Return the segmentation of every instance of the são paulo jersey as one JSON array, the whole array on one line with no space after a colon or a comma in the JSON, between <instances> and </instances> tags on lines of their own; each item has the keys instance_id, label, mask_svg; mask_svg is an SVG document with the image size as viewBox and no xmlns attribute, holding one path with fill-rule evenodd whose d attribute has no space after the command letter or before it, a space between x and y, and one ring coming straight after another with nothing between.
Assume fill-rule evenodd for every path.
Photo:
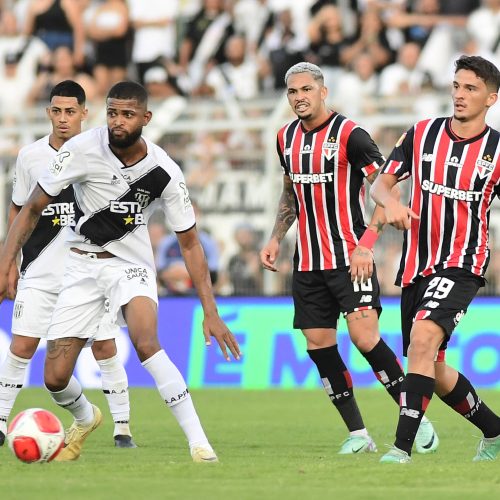
<instances>
[{"instance_id":1,"label":"s\u00e3o paulo jersey","mask_svg":"<svg viewBox=\"0 0 500 500\"><path fill-rule=\"evenodd\" d=\"M451 117L439 117L418 122L400 138L383 168L382 173L397 175L400 180L412 177L410 208L421 217L411 220L411 228L405 231L401 262L395 284L405 287L413 283L417 277L425 277L447 268L461 268L483 277L490 259L489 240L490 207L493 201L500 193L500 133L488 126L477 136L466 139L457 137L451 127Z\"/></svg>"},{"instance_id":2,"label":"s\u00e3o paulo jersey","mask_svg":"<svg viewBox=\"0 0 500 500\"><path fill-rule=\"evenodd\" d=\"M59 292L64 268L64 262L66 253L65 242L66 237L69 232L68 226L74 225L75 219L73 189L69 187L61 191L44 210L34 231L23 247L21 253L22 257L20 271L19 288L35 288L54 293ZM18 154L15 171L12 198L13 203L18 206L24 205L40 177L46 172L48 167L52 162L57 150L49 144L49 136L45 136L37 141L22 148Z\"/></svg>"},{"instance_id":3,"label":"s\u00e3o paulo jersey","mask_svg":"<svg viewBox=\"0 0 500 500\"><path fill-rule=\"evenodd\" d=\"M183 175L179 167L161 148L144 138L148 153L134 165L126 167L110 149L107 126L84 132L67 141L57 154L51 166L39 182L40 187L50 196L57 196L69 185L73 185L75 197L75 226L69 237L69 244L82 250L93 252L108 251L130 263L155 269L152 249L147 228L147 220L156 207L162 207L173 231L182 233L195 225L195 217Z\"/></svg>"}]
</instances>

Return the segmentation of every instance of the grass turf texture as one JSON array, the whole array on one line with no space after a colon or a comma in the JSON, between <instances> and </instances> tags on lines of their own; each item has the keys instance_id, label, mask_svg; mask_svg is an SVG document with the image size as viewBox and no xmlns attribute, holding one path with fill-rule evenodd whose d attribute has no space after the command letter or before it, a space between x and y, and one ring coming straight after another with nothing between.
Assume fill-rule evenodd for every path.
<instances>
[{"instance_id":1,"label":"grass turf texture","mask_svg":"<svg viewBox=\"0 0 500 500\"><path fill-rule=\"evenodd\" d=\"M132 428L138 449L114 449L112 437L112 419L101 391L86 391L90 400L99 405L105 418L104 424L89 437L80 460L72 463L24 464L16 459L6 445L0 449L0 497L5 500L16 499L158 499L320 499L445 499L500 498L500 460L488 463L471 463L480 432L436 398L432 401L427 414L434 423L442 440L437 454L423 456L414 453L412 464L397 466L377 463L386 449L384 444L392 442L397 418L397 407L382 390L357 390L356 395L367 426L379 449L379 453L348 456L337 456L339 445L347 434L335 410L322 391L258 391L214 390L194 391L193 397L206 431L219 456L220 464L193 464L182 432L154 389L131 389ZM42 388L21 390L12 415L28 407L43 407L56 413L68 427L71 417L56 407ZM482 396L495 411L500 411L500 391L479 391Z\"/></svg>"}]
</instances>

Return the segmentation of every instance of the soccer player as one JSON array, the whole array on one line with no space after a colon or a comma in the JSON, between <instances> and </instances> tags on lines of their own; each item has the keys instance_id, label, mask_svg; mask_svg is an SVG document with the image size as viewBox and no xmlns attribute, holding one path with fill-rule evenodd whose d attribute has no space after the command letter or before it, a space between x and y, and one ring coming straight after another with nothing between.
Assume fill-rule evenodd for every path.
<instances>
[{"instance_id":1,"label":"soccer player","mask_svg":"<svg viewBox=\"0 0 500 500\"><path fill-rule=\"evenodd\" d=\"M17 396L23 385L27 368L37 348L41 338L46 338L52 314L61 285L67 251L64 244L67 229L75 222L74 192L71 186L61 192L42 213L39 221L32 235L22 248L21 272L12 321L12 340L6 359L0 369L0 445L4 443L7 427L7 421ZM52 126L52 133L21 149L17 159L12 200L9 213L10 226L36 185L38 180L47 169L59 148L68 140L81 132L82 122L88 113L85 107L86 96L83 88L75 82L68 80L59 83L52 89L47 114ZM127 374L118 357L114 338L119 334L119 327L104 320L94 338L92 350L101 371L102 384L114 421L114 446L129 448L135 447L129 428L130 411ZM12 267L10 298L14 298L18 274L17 266ZM71 379L70 384L75 385L76 381Z\"/></svg>"},{"instance_id":2,"label":"soccer player","mask_svg":"<svg viewBox=\"0 0 500 500\"><path fill-rule=\"evenodd\" d=\"M97 332L108 298L110 319L127 325L131 340L144 367L153 377L161 396L171 410L188 439L192 459L196 462L216 462L217 458L202 428L183 377L159 344L157 333L157 292L153 253L146 225L148 217L157 206L161 205L172 228L177 234L186 264L199 295L204 314L203 329L206 344L211 344L211 336L215 337L224 356L229 361L228 348L237 360L240 356L239 345L218 314L206 261L197 235L194 214L182 172L176 163L160 148L142 136L143 127L148 124L152 116L147 107L147 93L142 86L134 82L119 82L111 88L107 97L107 126L86 131L67 141L57 154L47 173L40 178L37 186L10 228L0 259L0 301L5 296L9 270L19 249L29 237L42 211L68 185L73 184L77 209L75 215L76 225L68 241L70 248L62 287L48 332L48 346L45 364L45 385L59 405L71 411L75 419L66 438L66 446L56 458L62 461L78 459L86 437L101 423L101 411L87 400L78 384L68 384L77 358L88 337Z\"/></svg>"},{"instance_id":3,"label":"soccer player","mask_svg":"<svg viewBox=\"0 0 500 500\"><path fill-rule=\"evenodd\" d=\"M385 209L386 220L405 232L400 269L395 283L402 287L401 310L404 353L408 358L408 371L401 390L400 411L394 447L380 459L385 463L410 463L412 447L417 429L434 392L449 406L481 430L483 434L474 461L494 460L500 450L500 418L482 401L468 379L446 363L445 354L448 341L480 287L484 286L484 274L489 261L488 232L490 204L500 193L500 133L485 124L487 110L497 101L500 82L500 72L492 63L478 56L462 56L457 60L452 92L454 109L453 116L428 119L417 123L400 138L372 188L372 198ZM408 208L390 196L391 189L398 181L411 177L411 195Z\"/></svg>"},{"instance_id":4,"label":"soccer player","mask_svg":"<svg viewBox=\"0 0 500 500\"><path fill-rule=\"evenodd\" d=\"M274 271L281 240L297 218L297 236L292 289L295 310L294 328L301 329L307 341L307 352L317 368L325 389L349 430L349 435L342 445L339 454L377 451L375 443L369 435L354 396L351 376L338 351L336 336L337 324L340 313L346 318L350 338L365 358L394 401L398 402L404 373L396 356L379 335L378 316L381 311L378 282L371 249L385 223L382 209L377 208L367 229L364 222L364 177L372 183L384 158L367 132L345 117L327 108L325 101L327 94L321 69L315 65L303 62L290 67L285 77L289 104L298 118L285 126L278 132L277 143L278 155L284 172L282 193L271 239L261 252L261 262L267 270ZM438 439L430 422L424 419L418 439L418 452L429 453L438 447Z\"/></svg>"}]
</instances>

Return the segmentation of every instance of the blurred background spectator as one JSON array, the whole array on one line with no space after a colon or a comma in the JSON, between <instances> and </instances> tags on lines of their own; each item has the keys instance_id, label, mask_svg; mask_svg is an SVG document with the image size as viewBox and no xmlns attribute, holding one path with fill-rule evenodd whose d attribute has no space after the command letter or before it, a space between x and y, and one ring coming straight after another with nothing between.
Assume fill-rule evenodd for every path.
<instances>
[{"instance_id":1,"label":"blurred background spectator","mask_svg":"<svg viewBox=\"0 0 500 500\"><path fill-rule=\"evenodd\" d=\"M103 0L88 9L88 21L86 25L86 35L92 43L94 52L93 73L100 96L104 96L111 86L126 78L129 58L129 17L128 10L125 0Z\"/></svg>"},{"instance_id":2,"label":"blurred background spectator","mask_svg":"<svg viewBox=\"0 0 500 500\"><path fill-rule=\"evenodd\" d=\"M165 291L166 295L195 295L195 290L184 262L176 234L169 234L161 238L157 244L156 251L156 265L160 284ZM197 204L193 202L193 206L197 220L197 227L200 241L204 251L213 285L216 287L219 273L219 253L218 244L210 234L200 225L201 221L201 213Z\"/></svg>"}]
</instances>

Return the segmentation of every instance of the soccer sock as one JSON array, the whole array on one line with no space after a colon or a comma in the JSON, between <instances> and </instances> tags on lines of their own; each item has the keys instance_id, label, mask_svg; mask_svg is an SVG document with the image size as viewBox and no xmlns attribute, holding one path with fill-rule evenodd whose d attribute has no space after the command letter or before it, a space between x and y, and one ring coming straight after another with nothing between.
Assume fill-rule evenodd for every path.
<instances>
[{"instance_id":1,"label":"soccer sock","mask_svg":"<svg viewBox=\"0 0 500 500\"><path fill-rule=\"evenodd\" d=\"M361 353L369 363L377 378L386 389L389 394L398 405L399 402L401 387L404 377L404 373L401 365L398 359L392 350L387 345L382 338L371 351L365 353Z\"/></svg>"},{"instance_id":2,"label":"soccer sock","mask_svg":"<svg viewBox=\"0 0 500 500\"><path fill-rule=\"evenodd\" d=\"M88 425L93 421L94 415L92 406L83 393L81 385L76 378L72 375L67 387L60 391L55 392L49 391L55 403L62 408L66 409L71 412L77 424L82 425Z\"/></svg>"},{"instance_id":3,"label":"soccer sock","mask_svg":"<svg viewBox=\"0 0 500 500\"><path fill-rule=\"evenodd\" d=\"M114 430L113 435L127 435L131 436L129 425L130 415L130 407L128 387L128 378L125 370L117 354L109 359L101 360L96 360L100 368L101 374L102 389L107 400L114 423Z\"/></svg>"},{"instance_id":4,"label":"soccer sock","mask_svg":"<svg viewBox=\"0 0 500 500\"><path fill-rule=\"evenodd\" d=\"M435 384L435 379L433 378L414 373L408 373L402 383L400 399L400 414L396 434L395 446L411 455L411 451L416 434L427 407L433 395Z\"/></svg>"},{"instance_id":5,"label":"soccer sock","mask_svg":"<svg viewBox=\"0 0 500 500\"><path fill-rule=\"evenodd\" d=\"M463 375L459 373L457 383L451 392L445 396L439 397L442 401L481 430L486 438L492 438L497 437L500 433L500 418L480 399L470 381Z\"/></svg>"},{"instance_id":6,"label":"soccer sock","mask_svg":"<svg viewBox=\"0 0 500 500\"><path fill-rule=\"evenodd\" d=\"M311 359L316 365L326 392L333 403L339 412L350 432L366 429L354 396L351 376L344 363L338 351L338 345L329 347L310 350L307 351Z\"/></svg>"},{"instance_id":7,"label":"soccer sock","mask_svg":"<svg viewBox=\"0 0 500 500\"><path fill-rule=\"evenodd\" d=\"M7 422L18 394L23 386L26 372L30 359L21 358L15 355L8 349L6 358L0 369L0 431L6 434L7 430Z\"/></svg>"},{"instance_id":8,"label":"soccer sock","mask_svg":"<svg viewBox=\"0 0 500 500\"><path fill-rule=\"evenodd\" d=\"M185 434L191 449L196 446L203 446L207 448L211 448L193 404L192 400L183 377L177 368L169 358L164 350L160 350L142 363L144 367L152 376L157 386L159 393L171 410L174 416Z\"/></svg>"}]
</instances>

